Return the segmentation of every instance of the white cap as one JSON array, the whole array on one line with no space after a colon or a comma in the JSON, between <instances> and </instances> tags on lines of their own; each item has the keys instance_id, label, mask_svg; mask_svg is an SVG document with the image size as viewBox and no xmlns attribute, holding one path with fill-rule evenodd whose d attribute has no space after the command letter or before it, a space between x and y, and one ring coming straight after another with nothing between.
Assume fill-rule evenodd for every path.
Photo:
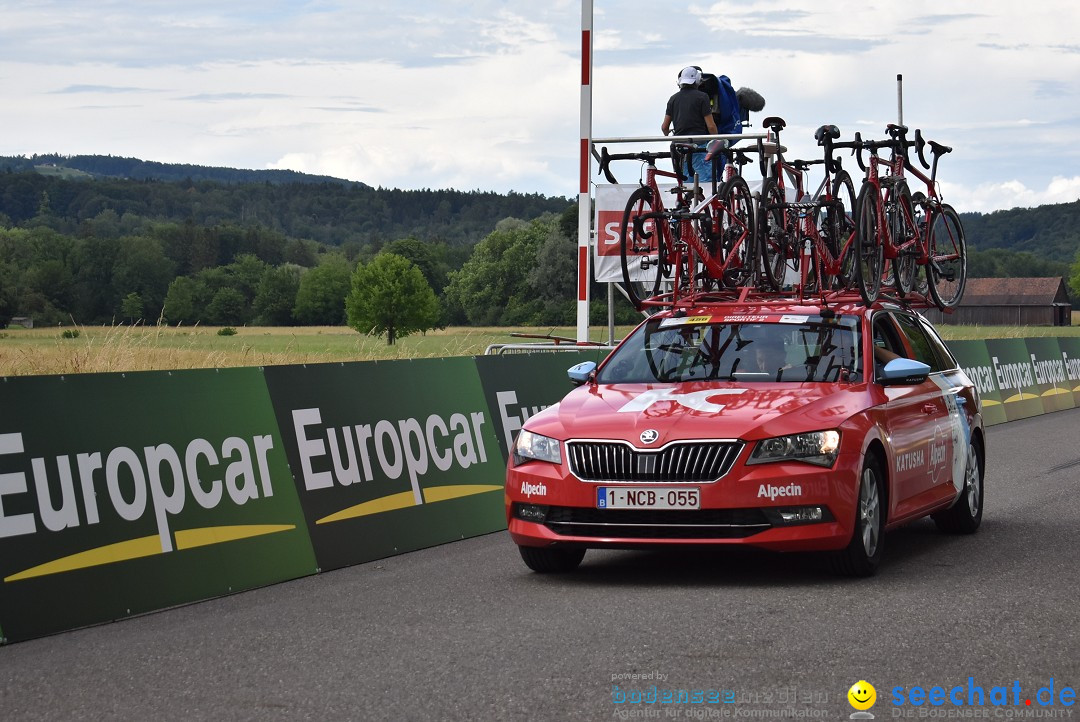
<instances>
[{"instance_id":1,"label":"white cap","mask_svg":"<svg viewBox=\"0 0 1080 722\"><path fill-rule=\"evenodd\" d=\"M701 80L701 71L693 66L689 66L682 69L679 75L679 85L698 85Z\"/></svg>"}]
</instances>

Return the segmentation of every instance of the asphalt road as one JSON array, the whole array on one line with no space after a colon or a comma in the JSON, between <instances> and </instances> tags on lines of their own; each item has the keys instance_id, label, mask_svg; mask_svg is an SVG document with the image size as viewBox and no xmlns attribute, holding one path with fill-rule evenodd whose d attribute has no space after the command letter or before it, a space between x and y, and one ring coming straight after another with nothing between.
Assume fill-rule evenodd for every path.
<instances>
[{"instance_id":1,"label":"asphalt road","mask_svg":"<svg viewBox=\"0 0 1080 722\"><path fill-rule=\"evenodd\" d=\"M760 553L590 552L578 573L557 577L528 573L504 532L163 612L0 648L0 719L723 719L839 719L853 712L845 693L862 678L877 687L878 701L871 711L879 720L930 709L892 706L894 687L962 685L965 703L970 684L990 695L994 686L1008 687L1009 706L986 710L990 718L1049 711L1080 717L1077 707L1040 707L1033 695L1043 686L1080 688L1080 605L1077 601L1080 515L1080 409L990 428L985 516L980 532L970 537L946 537L926 520L886 536L885 562L878 576L864 581L832 577L814 557ZM649 694L652 684L663 690L710 693L731 704L616 704L620 694ZM1013 683L1020 683L1020 706L1012 705ZM945 704L934 713L974 711Z\"/></svg>"}]
</instances>

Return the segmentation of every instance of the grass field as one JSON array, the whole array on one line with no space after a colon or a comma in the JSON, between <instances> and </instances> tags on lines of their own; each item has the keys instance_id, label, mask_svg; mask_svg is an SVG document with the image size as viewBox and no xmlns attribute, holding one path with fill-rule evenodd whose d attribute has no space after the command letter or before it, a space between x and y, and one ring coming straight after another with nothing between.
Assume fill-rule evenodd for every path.
<instances>
[{"instance_id":1,"label":"grass field","mask_svg":"<svg viewBox=\"0 0 1080 722\"><path fill-rule=\"evenodd\" d=\"M346 327L240 327L235 335L220 336L216 327L182 327L130 326L25 329L14 327L0 331L0 377L10 376L230 367L482 355L490 344L534 342L538 339L513 338L511 332L546 334L574 338L574 328L479 328L455 327L407 337L388 347L383 339L361 335ZM592 328L591 340L607 342L607 328ZM624 327L617 330L619 339L631 329ZM76 331L77 338L64 337Z\"/></svg>"},{"instance_id":2,"label":"grass field","mask_svg":"<svg viewBox=\"0 0 1080 722\"><path fill-rule=\"evenodd\" d=\"M384 340L361 335L345 327L238 327L236 335L220 336L216 327L180 327L130 326L24 329L15 327L0 331L0 377L12 376L254 366L482 355L490 344L536 342L532 339L513 338L512 332L555 335L574 338L574 328L484 328L454 327L404 338L394 346L387 346ZM1080 336L1080 327L997 327L944 325L938 328L945 340ZM592 327L590 339L606 343L607 327ZM631 327L616 328L616 338L622 338ZM64 333L78 330L78 336L69 339ZM1079 313L1073 317L1074 324L1080 322Z\"/></svg>"}]
</instances>

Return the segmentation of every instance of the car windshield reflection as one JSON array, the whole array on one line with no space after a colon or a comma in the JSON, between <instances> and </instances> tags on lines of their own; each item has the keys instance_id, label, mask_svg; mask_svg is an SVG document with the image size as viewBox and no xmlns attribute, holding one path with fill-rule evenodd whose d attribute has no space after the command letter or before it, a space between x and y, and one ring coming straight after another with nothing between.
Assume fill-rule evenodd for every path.
<instances>
[{"instance_id":1,"label":"car windshield reflection","mask_svg":"<svg viewBox=\"0 0 1080 722\"><path fill-rule=\"evenodd\" d=\"M861 376L859 326L856 318L823 319L819 316L800 316L786 322L764 323L713 323L691 318L654 319L643 324L611 357L598 375L597 382L603 384L628 383L671 383L720 380L748 382L814 382L833 383L842 380L857 381Z\"/></svg>"}]
</instances>

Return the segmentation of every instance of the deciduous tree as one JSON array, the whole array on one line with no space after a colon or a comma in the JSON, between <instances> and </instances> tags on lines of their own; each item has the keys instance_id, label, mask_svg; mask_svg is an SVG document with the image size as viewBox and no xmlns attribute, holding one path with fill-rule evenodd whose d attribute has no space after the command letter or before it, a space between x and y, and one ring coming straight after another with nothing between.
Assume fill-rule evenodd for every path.
<instances>
[{"instance_id":1,"label":"deciduous tree","mask_svg":"<svg viewBox=\"0 0 1080 722\"><path fill-rule=\"evenodd\" d=\"M435 295L420 269L406 258L390 253L380 253L370 264L358 266L352 276L351 290L346 302L348 325L359 332L386 336L388 345L417 331L423 331L435 327L440 317L439 305Z\"/></svg>"}]
</instances>

